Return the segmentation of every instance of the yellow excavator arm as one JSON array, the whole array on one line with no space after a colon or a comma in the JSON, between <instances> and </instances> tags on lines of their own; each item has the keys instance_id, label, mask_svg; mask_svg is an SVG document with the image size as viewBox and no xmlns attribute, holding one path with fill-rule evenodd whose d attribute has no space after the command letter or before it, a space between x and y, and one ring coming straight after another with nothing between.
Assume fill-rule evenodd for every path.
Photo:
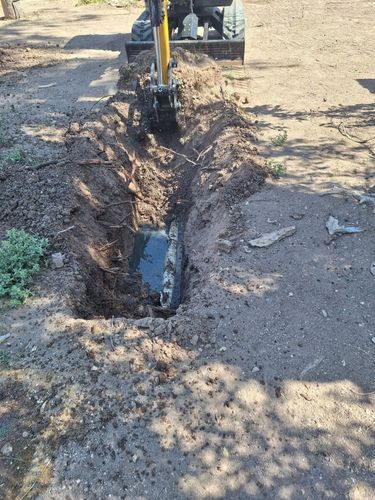
<instances>
[{"instance_id":1,"label":"yellow excavator arm","mask_svg":"<svg viewBox=\"0 0 375 500\"><path fill-rule=\"evenodd\" d=\"M160 128L165 128L177 123L177 113L180 107L177 94L178 90L178 83L173 77L172 71L176 64L171 60L170 49L170 42L168 20L168 0L148 0L150 19L154 42L155 60L151 68L151 90L153 97L153 105L157 126Z\"/></svg>"}]
</instances>

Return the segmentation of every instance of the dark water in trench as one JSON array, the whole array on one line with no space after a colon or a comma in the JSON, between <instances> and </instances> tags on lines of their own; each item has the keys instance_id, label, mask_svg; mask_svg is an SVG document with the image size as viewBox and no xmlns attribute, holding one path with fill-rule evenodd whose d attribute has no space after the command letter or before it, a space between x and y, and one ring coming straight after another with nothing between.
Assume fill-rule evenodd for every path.
<instances>
[{"instance_id":1,"label":"dark water in trench","mask_svg":"<svg viewBox=\"0 0 375 500\"><path fill-rule=\"evenodd\" d=\"M139 272L142 276L142 281L149 284L150 289L150 293L155 292L160 292L162 288L162 282L165 265L166 255L168 248L168 235L164 229L159 229L150 225L142 225L135 236L133 252L129 262L129 268L130 272Z\"/></svg>"}]
</instances>

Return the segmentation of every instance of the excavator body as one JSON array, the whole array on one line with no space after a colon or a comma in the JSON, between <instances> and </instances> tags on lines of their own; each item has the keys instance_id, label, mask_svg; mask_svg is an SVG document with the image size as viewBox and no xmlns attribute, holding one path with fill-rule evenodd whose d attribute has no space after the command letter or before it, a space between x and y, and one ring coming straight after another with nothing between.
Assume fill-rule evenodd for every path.
<instances>
[{"instance_id":1,"label":"excavator body","mask_svg":"<svg viewBox=\"0 0 375 500\"><path fill-rule=\"evenodd\" d=\"M173 68L177 65L171 58L171 48L178 46L193 52L201 52L205 53L214 59L224 59L228 60L239 59L243 64L245 45L245 22L243 12L242 0L147 0L147 8L134 23L132 29L132 38L126 45L128 62L132 62L139 53L145 50L154 48L155 58L151 66L150 83L150 90L152 97L153 109L151 123L158 128L167 128L178 124L178 112L181 106L178 97L178 90L179 82L173 77Z\"/></svg>"},{"instance_id":2,"label":"excavator body","mask_svg":"<svg viewBox=\"0 0 375 500\"><path fill-rule=\"evenodd\" d=\"M165 11L168 18L168 29L171 49L178 46L192 52L202 52L217 60L240 60L243 64L245 49L245 20L242 0L170 0ZM152 23L150 12L152 8L149 1L148 7L133 24L131 36L131 40L126 45L128 60L130 63L141 51L149 49L154 46Z\"/></svg>"}]
</instances>

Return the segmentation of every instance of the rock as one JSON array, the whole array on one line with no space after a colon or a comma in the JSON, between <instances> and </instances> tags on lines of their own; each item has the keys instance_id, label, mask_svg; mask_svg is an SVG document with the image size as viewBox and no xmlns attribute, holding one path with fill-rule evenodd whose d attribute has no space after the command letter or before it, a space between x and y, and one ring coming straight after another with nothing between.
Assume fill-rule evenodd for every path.
<instances>
[{"instance_id":1,"label":"rock","mask_svg":"<svg viewBox=\"0 0 375 500\"><path fill-rule=\"evenodd\" d=\"M212 344L216 344L217 340L216 335L212 334L209 337L209 342Z\"/></svg>"},{"instance_id":2,"label":"rock","mask_svg":"<svg viewBox=\"0 0 375 500\"><path fill-rule=\"evenodd\" d=\"M372 337L371 340L375 345L375 337Z\"/></svg>"},{"instance_id":3,"label":"rock","mask_svg":"<svg viewBox=\"0 0 375 500\"><path fill-rule=\"evenodd\" d=\"M157 337L160 336L164 336L165 332L166 334L166 329L164 325L159 325L161 326L157 326L152 332L153 336Z\"/></svg>"},{"instance_id":4,"label":"rock","mask_svg":"<svg viewBox=\"0 0 375 500\"><path fill-rule=\"evenodd\" d=\"M223 346L222 347L221 346L219 350L220 352L224 352L228 349L224 346Z\"/></svg>"},{"instance_id":5,"label":"rock","mask_svg":"<svg viewBox=\"0 0 375 500\"><path fill-rule=\"evenodd\" d=\"M260 371L260 368L256 366L254 366L252 370L252 373L255 373Z\"/></svg>"},{"instance_id":6,"label":"rock","mask_svg":"<svg viewBox=\"0 0 375 500\"><path fill-rule=\"evenodd\" d=\"M61 252L57 252L57 253L52 254L51 258L52 260L52 268L56 269L61 268L64 266L64 256Z\"/></svg>"},{"instance_id":7,"label":"rock","mask_svg":"<svg viewBox=\"0 0 375 500\"><path fill-rule=\"evenodd\" d=\"M154 319L150 317L146 317L136 320L134 323L134 325L141 329L148 329L152 326L153 320Z\"/></svg>"},{"instance_id":8,"label":"rock","mask_svg":"<svg viewBox=\"0 0 375 500\"><path fill-rule=\"evenodd\" d=\"M197 334L193 335L193 336L190 341L192 345L195 345L193 346L197 345L199 338Z\"/></svg>"},{"instance_id":9,"label":"rock","mask_svg":"<svg viewBox=\"0 0 375 500\"><path fill-rule=\"evenodd\" d=\"M338 219L334 217L330 216L327 222L326 223L326 227L328 232L330 236L337 234L351 234L358 233L363 231L364 230L359 227L349 226L344 226L340 225Z\"/></svg>"},{"instance_id":10,"label":"rock","mask_svg":"<svg viewBox=\"0 0 375 500\"><path fill-rule=\"evenodd\" d=\"M6 443L1 449L1 453L6 456L9 456L13 451L13 446L8 443Z\"/></svg>"},{"instance_id":11,"label":"rock","mask_svg":"<svg viewBox=\"0 0 375 500\"><path fill-rule=\"evenodd\" d=\"M328 314L325 309L322 309L322 314L326 319L328 316Z\"/></svg>"},{"instance_id":12,"label":"rock","mask_svg":"<svg viewBox=\"0 0 375 500\"><path fill-rule=\"evenodd\" d=\"M218 250L222 252L229 253L230 253L233 248L233 243L230 241L226 239L219 239L218 241L217 239Z\"/></svg>"},{"instance_id":13,"label":"rock","mask_svg":"<svg viewBox=\"0 0 375 500\"><path fill-rule=\"evenodd\" d=\"M22 437L24 438L28 438L30 435L31 434L27 431L25 431L22 433Z\"/></svg>"},{"instance_id":14,"label":"rock","mask_svg":"<svg viewBox=\"0 0 375 500\"><path fill-rule=\"evenodd\" d=\"M293 235L296 231L296 226L290 226L268 233L266 233L255 239L249 241L249 245L253 247L268 247L273 244L285 238Z\"/></svg>"},{"instance_id":15,"label":"rock","mask_svg":"<svg viewBox=\"0 0 375 500\"><path fill-rule=\"evenodd\" d=\"M305 215L304 213L294 213L289 216L295 220L302 220Z\"/></svg>"},{"instance_id":16,"label":"rock","mask_svg":"<svg viewBox=\"0 0 375 500\"><path fill-rule=\"evenodd\" d=\"M10 339L10 334L7 334L0 336L0 344L1 344L7 340L9 337Z\"/></svg>"}]
</instances>

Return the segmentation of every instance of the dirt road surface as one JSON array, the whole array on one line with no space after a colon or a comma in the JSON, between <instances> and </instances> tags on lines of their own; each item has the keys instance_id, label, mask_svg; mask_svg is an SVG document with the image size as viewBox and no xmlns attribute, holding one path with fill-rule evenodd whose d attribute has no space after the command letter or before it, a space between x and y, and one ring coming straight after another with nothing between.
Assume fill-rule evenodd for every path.
<instances>
[{"instance_id":1,"label":"dirt road surface","mask_svg":"<svg viewBox=\"0 0 375 500\"><path fill-rule=\"evenodd\" d=\"M176 182L176 167L187 170L181 158L161 154L160 145L173 144L158 139L147 146L160 163L164 157L169 169L159 167L134 146L125 94L105 104L117 91L118 70L125 60L124 41L138 10L99 6L75 7L71 1L25 2L26 18L16 22L0 21L0 236L11 227L22 227L51 238L51 252L61 251L65 258L64 268L46 268L35 281L34 294L22 307L2 312L0 335L11 334L0 347L0 497L55 499L298 498L375 499L375 378L374 277L369 270L375 258L375 207L360 201L350 190L371 193L375 184L375 78L373 61L375 16L372 1L246 1L247 47L245 67L224 69L223 103L218 107L243 123L235 135L232 121L211 136L215 107L202 113L202 131L196 118L185 142L172 143L190 156L210 138L227 165L211 149L209 169L195 174L191 189L191 208L186 230L186 273L184 299L175 316L168 318L120 318L97 309L102 287L114 285L96 248L114 243L104 238L103 226L122 214L114 211L98 226L102 208L125 196L116 162L119 154L141 170L144 161L150 161L144 184L138 176L140 190L150 196L140 208L142 217L154 215L163 203L154 180L163 174L163 194L168 193L168 180ZM281 173L279 180L269 176L264 185L250 177L239 197L225 187L232 171L243 181L244 167L221 146L221 140L251 146L251 176L257 167ZM295 225L295 234L267 248L252 247L248 242L262 234ZM330 215L343 224L363 228L359 234L329 236L325 226ZM114 163L111 173L78 162L93 157L92 136L102 149L96 158ZM37 168L40 163L55 160L50 169ZM17 162L8 154L21 150ZM71 154L69 162L56 163Z\"/></svg>"}]
</instances>

